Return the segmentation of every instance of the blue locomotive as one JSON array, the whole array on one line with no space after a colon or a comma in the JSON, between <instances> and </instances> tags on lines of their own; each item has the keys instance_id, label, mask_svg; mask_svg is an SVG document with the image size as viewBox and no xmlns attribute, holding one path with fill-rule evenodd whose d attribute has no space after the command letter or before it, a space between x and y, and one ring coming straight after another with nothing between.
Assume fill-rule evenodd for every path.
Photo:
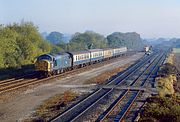
<instances>
[{"instance_id":1,"label":"blue locomotive","mask_svg":"<svg viewBox=\"0 0 180 122\"><path fill-rule=\"evenodd\" d=\"M35 68L37 72L43 74L47 76L49 76L62 73L66 71L71 70L75 68L83 67L87 65L89 65L93 63L100 62L104 60L110 59L114 57L117 57L126 53L127 52L127 48L125 47L122 47L120 48L99 49L93 49L84 51L74 52L70 52L54 54L46 54L40 55L37 59L35 63Z\"/></svg>"}]
</instances>

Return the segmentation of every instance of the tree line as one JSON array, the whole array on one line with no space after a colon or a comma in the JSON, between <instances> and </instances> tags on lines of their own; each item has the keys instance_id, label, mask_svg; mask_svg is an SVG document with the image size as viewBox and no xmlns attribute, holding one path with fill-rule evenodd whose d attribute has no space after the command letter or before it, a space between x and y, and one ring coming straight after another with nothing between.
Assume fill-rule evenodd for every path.
<instances>
[{"instance_id":1,"label":"tree line","mask_svg":"<svg viewBox=\"0 0 180 122\"><path fill-rule=\"evenodd\" d=\"M21 65L32 64L34 61L35 57L41 54L50 52L52 47L51 44L50 44L43 40L43 39L38 31L38 28L35 26L30 22L21 22L20 24L16 23L7 25L6 26L2 25L0 27L0 68L19 67L23 66Z\"/></svg>"},{"instance_id":2,"label":"tree line","mask_svg":"<svg viewBox=\"0 0 180 122\"><path fill-rule=\"evenodd\" d=\"M79 51L89 49L104 48L108 48L126 46L130 49L138 49L141 45L142 47L142 41L139 34L135 33L118 33L120 32L113 33L106 37L98 33L92 32L93 31L89 31L82 33L75 33L71 38L68 43L63 41L63 36L62 34L58 32L54 32L50 33L47 38L44 39L38 30L38 27L36 26L31 22L23 22L19 23L15 23L7 25L0 25L0 68L6 68L13 67L18 68L16 67L21 67L22 65L33 64L37 56L46 53L53 53L71 51Z\"/></svg>"},{"instance_id":3,"label":"tree line","mask_svg":"<svg viewBox=\"0 0 180 122\"><path fill-rule=\"evenodd\" d=\"M110 48L126 46L129 49L135 50L139 50L143 48L144 42L141 38L140 35L134 32L125 33L115 32L111 34L106 37L98 33L90 31L87 31L83 33L75 33L69 41L68 43L63 40L63 34L58 32L52 32L47 36L46 40L52 44L57 45L56 49L55 47L54 50L55 52L60 50L63 51L77 51L89 49L104 48ZM58 50L57 48L58 46Z\"/></svg>"}]
</instances>

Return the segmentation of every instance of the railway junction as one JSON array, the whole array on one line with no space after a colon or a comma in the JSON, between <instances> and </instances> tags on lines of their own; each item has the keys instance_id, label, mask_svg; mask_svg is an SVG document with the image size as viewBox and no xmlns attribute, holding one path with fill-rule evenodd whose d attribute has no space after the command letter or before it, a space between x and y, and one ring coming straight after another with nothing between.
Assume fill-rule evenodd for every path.
<instances>
[{"instance_id":1,"label":"railway junction","mask_svg":"<svg viewBox=\"0 0 180 122\"><path fill-rule=\"evenodd\" d=\"M72 121L70 122L87 121L94 121L99 122L106 121L110 122L111 121L118 122L123 120L134 121L137 114L138 114L139 110L133 110L133 107L136 103L139 98L145 95L146 95L147 98L152 93L147 94L146 91L146 87L153 87L156 74L158 70L160 65L164 62L166 55L166 53L157 52L147 56L143 57L142 59L121 73L114 79L110 81L105 86L101 86L95 91L87 97L76 104L71 106L71 107L51 120L51 122L57 122L62 121L67 122ZM129 117L127 113L131 113L133 111L134 115L134 116ZM145 103L143 102L138 105L140 108Z\"/></svg>"},{"instance_id":2,"label":"railway junction","mask_svg":"<svg viewBox=\"0 0 180 122\"><path fill-rule=\"evenodd\" d=\"M152 54L146 55L139 59L137 58L132 60L137 61L121 73L117 73L116 77L110 78L106 84L102 85L97 85L92 89L95 90L86 97L82 99L75 104L72 105L66 110L50 120L50 121L55 122L63 121L64 122L75 121L79 122L80 121L120 121L124 120L133 121L135 120L141 107L142 107L144 103L146 98L152 94L156 93L154 86L154 81L155 77L160 65L162 64L165 59L167 52L162 52L158 51ZM23 87L28 84L31 85L40 82L44 81L44 79L31 78L29 79L27 78L24 83L24 78L19 78L14 80L18 83L16 85L9 82L15 79L11 79L8 81L3 81L1 85L0 93L3 94L8 91L8 92ZM32 93L39 97L38 92L34 91L27 93L28 94ZM49 90L54 92L56 90L56 94L59 89L52 89L52 87L49 87ZM1 114L0 118L4 119L5 114ZM58 77L56 76L46 79L49 80ZM41 99L41 101L48 98L48 93L45 98ZM75 72L71 71L66 74L72 74ZM7 119L7 121L11 120L15 117L11 117L13 118ZM30 114L28 112L22 114ZM35 98L37 97L32 97L31 100ZM31 111L35 108L31 108L30 111ZM13 102L9 105L15 104ZM53 94L49 94L50 97ZM22 120L17 118L16 118L18 120ZM0 109L3 110L3 107ZM20 86L17 85L20 84ZM40 93L43 96L45 96Z\"/></svg>"}]
</instances>

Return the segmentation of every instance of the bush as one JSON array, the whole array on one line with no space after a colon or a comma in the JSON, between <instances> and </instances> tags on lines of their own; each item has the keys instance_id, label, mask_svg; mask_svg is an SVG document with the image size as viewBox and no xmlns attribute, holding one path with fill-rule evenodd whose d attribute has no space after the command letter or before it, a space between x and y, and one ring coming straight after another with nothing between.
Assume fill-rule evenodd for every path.
<instances>
[{"instance_id":1,"label":"bush","mask_svg":"<svg viewBox=\"0 0 180 122\"><path fill-rule=\"evenodd\" d=\"M151 121L154 122L152 121L169 122L179 122L180 120L180 105L173 99L171 98L173 97L159 97L155 96L157 97L151 97L147 99L147 103L148 102L144 107L141 112L141 117L140 121L142 122L149 121L147 122Z\"/></svg>"},{"instance_id":2,"label":"bush","mask_svg":"<svg viewBox=\"0 0 180 122\"><path fill-rule=\"evenodd\" d=\"M165 63L160 69L158 73L158 76L161 77L167 76L170 75L176 75L177 71L175 66L169 63Z\"/></svg>"},{"instance_id":3,"label":"bush","mask_svg":"<svg viewBox=\"0 0 180 122\"><path fill-rule=\"evenodd\" d=\"M156 85L158 92L161 97L165 97L163 96L174 94L174 85L173 87L174 82L176 82L177 81L176 76L177 72L178 72L175 66L169 63L167 63L163 65L158 72L158 77L156 79Z\"/></svg>"}]
</instances>

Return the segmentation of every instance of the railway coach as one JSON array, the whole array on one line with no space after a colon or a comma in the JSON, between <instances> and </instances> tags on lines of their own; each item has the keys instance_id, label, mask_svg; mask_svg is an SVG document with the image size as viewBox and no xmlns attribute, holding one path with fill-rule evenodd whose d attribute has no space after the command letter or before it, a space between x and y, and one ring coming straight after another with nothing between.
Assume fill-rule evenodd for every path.
<instances>
[{"instance_id":1,"label":"railway coach","mask_svg":"<svg viewBox=\"0 0 180 122\"><path fill-rule=\"evenodd\" d=\"M77 52L67 52L70 56L71 54L72 62L72 66L73 68L77 68L85 66L89 64L90 64L91 56L89 51L79 51Z\"/></svg>"},{"instance_id":2,"label":"railway coach","mask_svg":"<svg viewBox=\"0 0 180 122\"><path fill-rule=\"evenodd\" d=\"M104 60L105 60L109 59L113 57L113 49L109 48L110 49L104 49L103 55L104 53Z\"/></svg>"},{"instance_id":3,"label":"railway coach","mask_svg":"<svg viewBox=\"0 0 180 122\"><path fill-rule=\"evenodd\" d=\"M104 59L103 49L93 49L89 50L91 57L90 59L91 63L100 62Z\"/></svg>"},{"instance_id":4,"label":"railway coach","mask_svg":"<svg viewBox=\"0 0 180 122\"><path fill-rule=\"evenodd\" d=\"M127 53L127 47L122 47L120 48L114 48L113 51L113 57L117 57L124 54L126 51Z\"/></svg>"}]
</instances>

